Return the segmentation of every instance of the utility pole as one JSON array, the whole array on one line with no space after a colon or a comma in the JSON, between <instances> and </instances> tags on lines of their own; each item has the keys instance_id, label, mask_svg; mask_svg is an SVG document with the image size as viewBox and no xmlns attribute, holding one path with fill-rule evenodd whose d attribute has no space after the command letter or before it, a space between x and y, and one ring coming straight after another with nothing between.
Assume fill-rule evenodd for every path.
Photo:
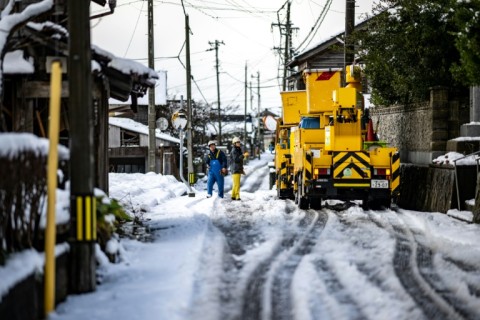
<instances>
[{"instance_id":1,"label":"utility pole","mask_svg":"<svg viewBox=\"0 0 480 320\"><path fill-rule=\"evenodd\" d=\"M290 8L291 4L292 3L288 2L287 9L287 21L285 26L286 30L285 34L285 38L284 59L284 69L282 85L282 90L284 91L286 90L287 76L287 65L289 60L290 42L291 35L290 26L291 28L290 21Z\"/></svg>"},{"instance_id":2,"label":"utility pole","mask_svg":"<svg viewBox=\"0 0 480 320\"><path fill-rule=\"evenodd\" d=\"M299 29L297 28L293 28L290 19L291 5L291 1L287 1L287 6L286 23L284 24L276 23L278 24L272 24L272 27L275 26L279 27L281 37L285 37L284 47L275 47L274 49L278 50L281 53L283 49L283 69L282 90L284 91L286 90L288 73L288 68L287 66L291 56L292 46L292 38L291 40L292 31ZM285 4L277 11L277 13L284 8Z\"/></svg>"},{"instance_id":3,"label":"utility pole","mask_svg":"<svg viewBox=\"0 0 480 320\"><path fill-rule=\"evenodd\" d=\"M156 172L156 121L155 98L155 88L150 88L149 91L148 121L149 142L148 149L148 171ZM150 69L154 69L154 39L153 16L153 0L148 0L148 65Z\"/></svg>"},{"instance_id":4,"label":"utility pole","mask_svg":"<svg viewBox=\"0 0 480 320\"><path fill-rule=\"evenodd\" d=\"M355 0L346 0L346 4L345 27L345 33L344 56L344 73L346 70L346 65L354 62L354 42L350 39L352 32L353 34L355 19Z\"/></svg>"},{"instance_id":5,"label":"utility pole","mask_svg":"<svg viewBox=\"0 0 480 320\"><path fill-rule=\"evenodd\" d=\"M253 88L251 80L250 83L250 101L251 111L253 115ZM251 147L250 154L254 155L254 144L253 135L254 131L253 130L253 125L252 127L252 134L250 144L251 142Z\"/></svg>"},{"instance_id":6,"label":"utility pole","mask_svg":"<svg viewBox=\"0 0 480 320\"><path fill-rule=\"evenodd\" d=\"M251 75L251 78L256 78L257 80L257 132L256 137L257 143L260 147L261 142L260 141L260 75L258 71L257 72L257 76ZM252 112L253 110L253 103L252 105ZM252 99L253 101L253 97L252 95Z\"/></svg>"},{"instance_id":7,"label":"utility pole","mask_svg":"<svg viewBox=\"0 0 480 320\"><path fill-rule=\"evenodd\" d=\"M247 117L247 95L248 88L247 77L247 61L245 64L245 99L244 121L244 130L243 141L244 145L246 143L247 135L246 125Z\"/></svg>"},{"instance_id":8,"label":"utility pole","mask_svg":"<svg viewBox=\"0 0 480 320\"><path fill-rule=\"evenodd\" d=\"M257 130L258 130L257 134L258 144L259 149L261 148L262 142L261 144L260 129L261 119L260 110L261 106L260 99L261 95L260 94L260 74L258 70L257 73L257 95L258 107L257 114L258 122L258 126Z\"/></svg>"},{"instance_id":9,"label":"utility pole","mask_svg":"<svg viewBox=\"0 0 480 320\"><path fill-rule=\"evenodd\" d=\"M75 293L84 293L96 290L96 269L95 246L97 237L96 228L96 200L94 196L94 149L92 88L90 27L89 10L89 1L68 0L68 20L69 42L68 69L69 95L70 147L70 175L71 179L70 194L70 209L71 223L70 250L69 254L72 260L69 269L69 280L70 290Z\"/></svg>"},{"instance_id":10,"label":"utility pole","mask_svg":"<svg viewBox=\"0 0 480 320\"><path fill-rule=\"evenodd\" d=\"M190 42L189 37L190 33L189 22L189 16L187 15L185 16L186 50L186 65L187 99L187 133L188 167L188 174L189 184L193 185L195 181L195 175L193 167L193 159L192 136L192 114L191 91L191 76L190 53ZM195 193L193 192L189 192L189 197L194 197ZM182 154L179 156L182 157Z\"/></svg>"},{"instance_id":11,"label":"utility pole","mask_svg":"<svg viewBox=\"0 0 480 320\"><path fill-rule=\"evenodd\" d=\"M207 51L215 50L216 56L216 68L217 88L217 95L218 115L218 125L219 127L218 142L220 146L222 143L222 137L221 112L220 95L219 74L219 65L218 52L218 48L220 44L224 44L224 42L222 41L215 40L215 42L209 42L210 46L215 46Z\"/></svg>"}]
</instances>

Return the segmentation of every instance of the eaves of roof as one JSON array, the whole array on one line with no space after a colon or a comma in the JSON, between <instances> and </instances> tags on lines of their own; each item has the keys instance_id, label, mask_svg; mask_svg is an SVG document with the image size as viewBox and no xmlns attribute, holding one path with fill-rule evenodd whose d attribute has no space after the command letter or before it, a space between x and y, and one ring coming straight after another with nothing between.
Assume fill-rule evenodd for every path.
<instances>
[{"instance_id":1,"label":"eaves of roof","mask_svg":"<svg viewBox=\"0 0 480 320\"><path fill-rule=\"evenodd\" d=\"M102 49L97 46L92 45L91 57L92 61L92 72L98 76L105 75L110 84L110 89L118 93L119 98L123 98L128 99L130 94L137 96L143 96L148 88L153 88L159 76L155 71L135 61L121 58L115 56L109 52ZM62 32L63 27L50 23L27 23L21 32L15 38L12 50L16 50L16 43L19 47L27 42L29 46L41 46L47 48L47 54L68 57L68 32Z\"/></svg>"},{"instance_id":2,"label":"eaves of roof","mask_svg":"<svg viewBox=\"0 0 480 320\"><path fill-rule=\"evenodd\" d=\"M332 46L337 45L341 43L338 39L342 39L343 42L344 31L333 36L329 39L319 44L313 48L303 52L295 56L287 65L290 68L298 66L303 63L303 62L312 58L331 48ZM371 19L367 19L356 25L355 28L357 30L365 28L370 20Z\"/></svg>"}]
</instances>

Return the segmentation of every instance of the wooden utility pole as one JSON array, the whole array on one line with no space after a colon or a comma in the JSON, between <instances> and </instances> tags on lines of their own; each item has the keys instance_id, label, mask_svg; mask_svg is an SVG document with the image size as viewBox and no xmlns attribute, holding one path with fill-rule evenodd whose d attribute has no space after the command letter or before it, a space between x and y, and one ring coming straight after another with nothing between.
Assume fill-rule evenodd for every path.
<instances>
[{"instance_id":1,"label":"wooden utility pole","mask_svg":"<svg viewBox=\"0 0 480 320\"><path fill-rule=\"evenodd\" d=\"M261 104L260 97L261 99L260 90L260 74L258 70L257 73L257 100L258 104L257 109L257 116L258 120L257 127L258 125L257 132L257 136L259 148L260 148L261 145L260 134L261 114L260 116L261 110Z\"/></svg>"},{"instance_id":2,"label":"wooden utility pole","mask_svg":"<svg viewBox=\"0 0 480 320\"><path fill-rule=\"evenodd\" d=\"M281 37L285 36L285 42L284 47L275 47L274 49L278 50L280 55L283 49L283 69L282 90L284 91L286 90L288 73L288 68L287 66L290 59L292 48L292 41L291 39L292 31L299 28L293 28L290 19L291 5L291 1L287 1L277 12L277 13L284 9L285 5L287 5L286 23L284 24L279 23L275 24L272 24L272 28L274 26L279 27Z\"/></svg>"},{"instance_id":3,"label":"wooden utility pole","mask_svg":"<svg viewBox=\"0 0 480 320\"><path fill-rule=\"evenodd\" d=\"M247 131L246 127L247 115L247 106L248 102L247 97L248 86L247 79L247 61L245 64L245 96L244 119L244 126L243 143L245 144L247 140Z\"/></svg>"},{"instance_id":4,"label":"wooden utility pole","mask_svg":"<svg viewBox=\"0 0 480 320\"><path fill-rule=\"evenodd\" d=\"M69 280L71 292L78 293L90 292L96 290L96 261L95 257L96 229L96 209L94 193L94 159L92 93L91 52L89 8L90 1L68 0L69 55L68 60L70 133L70 170L71 184L70 189L71 195L70 204L72 236L70 240L70 252L71 262L69 270Z\"/></svg>"},{"instance_id":5,"label":"wooden utility pole","mask_svg":"<svg viewBox=\"0 0 480 320\"><path fill-rule=\"evenodd\" d=\"M188 160L187 158L188 166L188 176L189 184L193 185L195 181L195 175L193 167L193 158L192 135L192 114L191 91L191 76L190 53L190 41L189 34L190 36L189 20L189 16L185 14L185 20L186 54L186 74L187 96L187 140ZM190 198L195 196L195 192L189 192Z\"/></svg>"},{"instance_id":6,"label":"wooden utility pole","mask_svg":"<svg viewBox=\"0 0 480 320\"><path fill-rule=\"evenodd\" d=\"M215 42L209 42L210 46L215 46L209 50L215 50L216 56L216 68L217 88L217 96L218 116L218 127L219 125L218 143L220 145L222 145L222 134L221 113L220 93L219 76L219 65L218 52L218 48L220 44L225 44L221 41L215 40Z\"/></svg>"},{"instance_id":7,"label":"wooden utility pole","mask_svg":"<svg viewBox=\"0 0 480 320\"><path fill-rule=\"evenodd\" d=\"M284 68L282 88L283 91L286 91L287 77L287 65L289 61L290 57L289 55L290 47L291 36L290 13L290 8L291 4L289 0L287 7L287 19L285 27L286 28L285 37L284 59Z\"/></svg>"},{"instance_id":8,"label":"wooden utility pole","mask_svg":"<svg viewBox=\"0 0 480 320\"><path fill-rule=\"evenodd\" d=\"M355 17L355 0L346 0L346 4L345 27L345 32L344 55L344 72L346 72L346 65L352 64L354 61L354 42L350 39L354 29Z\"/></svg>"},{"instance_id":9,"label":"wooden utility pole","mask_svg":"<svg viewBox=\"0 0 480 320\"><path fill-rule=\"evenodd\" d=\"M149 89L148 123L149 140L148 151L148 171L157 172L156 167L156 119L155 96L155 87ZM148 65L150 69L155 69L154 56L154 39L153 6L153 0L148 0Z\"/></svg>"},{"instance_id":10,"label":"wooden utility pole","mask_svg":"<svg viewBox=\"0 0 480 320\"><path fill-rule=\"evenodd\" d=\"M253 102L253 89L252 82L251 79L249 85L250 91L250 103L252 115L253 116L253 109L254 111ZM250 154L253 155L254 155L254 145L253 132L254 134L253 127L253 123L252 126L252 133L250 143ZM253 117L252 118L252 123L253 121Z\"/></svg>"}]
</instances>

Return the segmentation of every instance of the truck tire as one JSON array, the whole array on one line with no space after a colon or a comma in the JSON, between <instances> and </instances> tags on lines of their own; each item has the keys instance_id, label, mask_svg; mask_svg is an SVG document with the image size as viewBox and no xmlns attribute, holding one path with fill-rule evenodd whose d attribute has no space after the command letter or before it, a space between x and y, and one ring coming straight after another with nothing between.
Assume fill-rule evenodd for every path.
<instances>
[{"instance_id":1,"label":"truck tire","mask_svg":"<svg viewBox=\"0 0 480 320\"><path fill-rule=\"evenodd\" d=\"M322 199L320 197L310 198L310 208L315 210L319 210L322 209Z\"/></svg>"},{"instance_id":2,"label":"truck tire","mask_svg":"<svg viewBox=\"0 0 480 320\"><path fill-rule=\"evenodd\" d=\"M309 205L309 201L306 197L301 195L303 186L302 183L302 176L299 176L298 181L297 197L298 205L299 209L303 209L302 210L308 209Z\"/></svg>"}]
</instances>

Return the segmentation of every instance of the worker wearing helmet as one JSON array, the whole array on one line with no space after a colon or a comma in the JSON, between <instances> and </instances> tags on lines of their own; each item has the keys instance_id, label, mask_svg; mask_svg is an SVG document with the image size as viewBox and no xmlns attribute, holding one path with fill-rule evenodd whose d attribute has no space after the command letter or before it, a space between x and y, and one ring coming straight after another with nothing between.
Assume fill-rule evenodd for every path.
<instances>
[{"instance_id":1,"label":"worker wearing helmet","mask_svg":"<svg viewBox=\"0 0 480 320\"><path fill-rule=\"evenodd\" d=\"M207 194L208 199L212 196L213 186L216 182L218 189L218 196L223 199L224 195L224 177L228 172L227 168L228 166L227 158L224 152L216 148L216 142L212 140L208 142L208 144L210 150L208 154L205 158L205 162L208 168Z\"/></svg>"},{"instance_id":2,"label":"worker wearing helmet","mask_svg":"<svg viewBox=\"0 0 480 320\"><path fill-rule=\"evenodd\" d=\"M245 174L244 169L243 161L244 163L244 158L248 157L248 152L243 153L241 146L241 142L238 137L234 137L232 141L233 146L230 154L230 158L232 177L232 187L231 200L240 200L240 182L241 174Z\"/></svg>"}]
</instances>

